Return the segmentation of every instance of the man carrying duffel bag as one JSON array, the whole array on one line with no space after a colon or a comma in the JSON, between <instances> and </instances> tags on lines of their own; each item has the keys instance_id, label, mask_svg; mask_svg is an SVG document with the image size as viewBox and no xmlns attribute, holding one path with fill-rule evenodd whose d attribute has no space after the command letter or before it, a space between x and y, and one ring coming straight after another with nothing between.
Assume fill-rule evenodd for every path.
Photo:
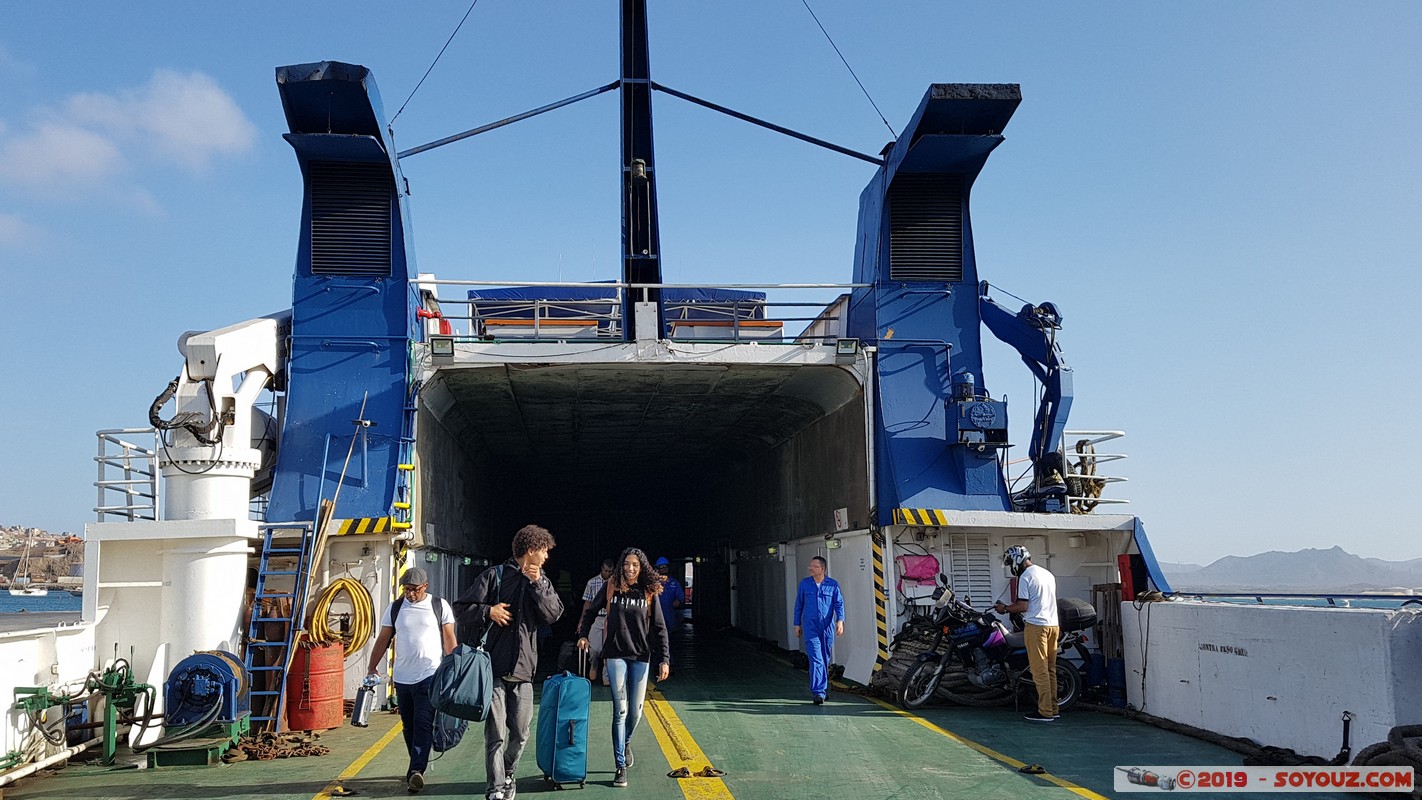
<instances>
[{"instance_id":1,"label":"man carrying duffel bag","mask_svg":"<svg viewBox=\"0 0 1422 800\"><path fill-rule=\"evenodd\" d=\"M455 613L463 620L477 621L488 634L486 647L491 657L494 686L485 720L487 800L512 800L516 794L515 773L529 734L533 712L532 682L538 660L537 633L541 625L550 625L562 616L563 604L542 567L556 543L549 530L532 524L519 529L512 542L512 559L485 570L455 604Z\"/></svg>"}]
</instances>

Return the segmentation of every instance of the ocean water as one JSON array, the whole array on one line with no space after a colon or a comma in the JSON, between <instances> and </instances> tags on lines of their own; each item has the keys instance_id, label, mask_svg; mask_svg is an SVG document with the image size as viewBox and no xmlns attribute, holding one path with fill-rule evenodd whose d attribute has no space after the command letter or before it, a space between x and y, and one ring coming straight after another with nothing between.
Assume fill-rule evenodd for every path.
<instances>
[{"instance_id":1,"label":"ocean water","mask_svg":"<svg viewBox=\"0 0 1422 800\"><path fill-rule=\"evenodd\" d=\"M1331 605L1326 598L1318 597L1278 598L1266 597L1261 600L1263 605L1280 606L1329 607L1396 610L1400 608L1417 609L1422 608L1418 602L1406 602L1410 600L1422 601L1422 597L1358 598L1336 598ZM1237 596L1204 598L1211 601L1243 605L1257 605L1261 604L1254 596ZM1186 593L1182 593L1182 598L1193 599Z\"/></svg>"},{"instance_id":2,"label":"ocean water","mask_svg":"<svg viewBox=\"0 0 1422 800\"><path fill-rule=\"evenodd\" d=\"M11 596L7 590L0 589L0 614L7 614L24 612L64 612L68 611L79 612L82 607L82 597L70 595L67 590L51 590L47 596L41 597Z\"/></svg>"}]
</instances>

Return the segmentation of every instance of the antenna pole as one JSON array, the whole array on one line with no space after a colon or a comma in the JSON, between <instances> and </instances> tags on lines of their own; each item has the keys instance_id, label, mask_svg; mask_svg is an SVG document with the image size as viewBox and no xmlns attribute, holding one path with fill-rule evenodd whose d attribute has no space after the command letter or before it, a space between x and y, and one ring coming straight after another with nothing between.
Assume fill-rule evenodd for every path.
<instances>
[{"instance_id":1,"label":"antenna pole","mask_svg":"<svg viewBox=\"0 0 1422 800\"><path fill-rule=\"evenodd\" d=\"M659 225L656 193L646 0L621 0L621 77L620 81L623 212L623 282L629 284L658 284L662 282L659 255ZM640 331L641 338L663 338L664 325L659 288L628 289L622 300L624 335L628 342L638 337L634 302L652 302L657 304L657 331Z\"/></svg>"}]
</instances>

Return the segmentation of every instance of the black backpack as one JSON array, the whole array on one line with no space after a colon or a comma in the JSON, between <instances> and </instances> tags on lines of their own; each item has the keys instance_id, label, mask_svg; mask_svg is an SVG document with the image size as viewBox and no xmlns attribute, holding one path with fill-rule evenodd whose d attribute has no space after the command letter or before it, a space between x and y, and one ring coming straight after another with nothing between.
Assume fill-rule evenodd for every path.
<instances>
[{"instance_id":1,"label":"black backpack","mask_svg":"<svg viewBox=\"0 0 1422 800\"><path fill-rule=\"evenodd\" d=\"M438 621L443 615L443 610L448 607L443 598L437 596L431 595L432 603L432 607L436 613L437 627L442 628ZM391 610L391 626L393 630L394 628L405 599L403 596L396 599L393 604Z\"/></svg>"}]
</instances>

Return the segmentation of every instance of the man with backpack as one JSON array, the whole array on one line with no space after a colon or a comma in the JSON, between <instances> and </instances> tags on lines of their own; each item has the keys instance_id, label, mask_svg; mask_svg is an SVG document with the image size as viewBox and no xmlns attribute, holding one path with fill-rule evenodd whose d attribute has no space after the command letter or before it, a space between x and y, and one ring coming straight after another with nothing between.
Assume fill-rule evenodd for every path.
<instances>
[{"instance_id":1,"label":"man with backpack","mask_svg":"<svg viewBox=\"0 0 1422 800\"><path fill-rule=\"evenodd\" d=\"M409 763L405 779L409 793L419 792L424 786L424 772L428 765L434 737L435 709L430 689L433 676L443 656L456 647L455 619L448 602L428 593L428 576L424 568L414 567L407 570L401 579L402 593L384 612L378 637L373 648L368 673L378 679L378 667L393 641L396 647L392 676L402 722Z\"/></svg>"},{"instance_id":2,"label":"man with backpack","mask_svg":"<svg viewBox=\"0 0 1422 800\"><path fill-rule=\"evenodd\" d=\"M487 800L512 800L516 793L515 773L530 732L533 710L532 683L538 660L538 628L556 622L563 613L563 604L543 567L556 542L548 529L529 524L517 531L512 543L512 559L483 571L454 605L461 619L476 620L489 632L486 647L490 655L494 684L485 725Z\"/></svg>"}]
</instances>

